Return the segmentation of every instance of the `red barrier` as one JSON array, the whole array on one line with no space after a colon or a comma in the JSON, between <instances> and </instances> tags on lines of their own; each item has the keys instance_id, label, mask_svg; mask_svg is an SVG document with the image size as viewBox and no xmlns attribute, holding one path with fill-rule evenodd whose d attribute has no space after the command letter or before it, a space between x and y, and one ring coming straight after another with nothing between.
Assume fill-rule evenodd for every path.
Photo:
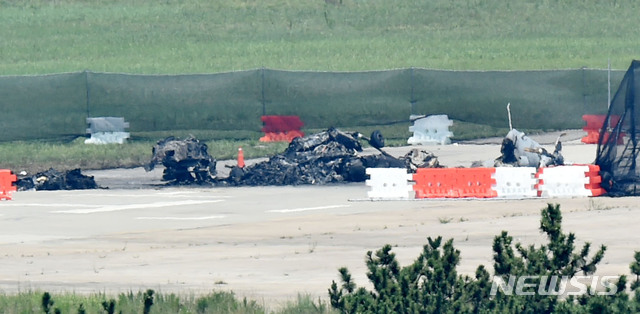
<instances>
[{"instance_id":1,"label":"red barrier","mask_svg":"<svg viewBox=\"0 0 640 314\"><path fill-rule=\"evenodd\" d=\"M495 168L420 168L413 176L413 180L416 182L413 188L416 193L416 198L464 198L468 197L485 198L497 197L497 191L493 190L491 186L495 185L495 179L491 176L495 172Z\"/></svg>"},{"instance_id":2,"label":"red barrier","mask_svg":"<svg viewBox=\"0 0 640 314\"><path fill-rule=\"evenodd\" d=\"M587 132L587 135L581 139L582 142L588 144L598 144L599 135L606 119L607 115L583 115L582 118L587 124L582 129ZM620 117L612 114L609 127L616 126L620 119ZM624 133L621 133L618 138L617 143L619 144L623 144L623 139ZM610 132L606 132L604 135L604 140L606 141L610 135Z\"/></svg>"},{"instance_id":3,"label":"red barrier","mask_svg":"<svg viewBox=\"0 0 640 314\"><path fill-rule=\"evenodd\" d=\"M261 130L266 134L260 138L261 142L285 141L289 142L297 137L303 137L304 133L300 129L304 124L298 116L284 116L271 115L267 116L262 116L261 119L264 125L264 126Z\"/></svg>"},{"instance_id":4,"label":"red barrier","mask_svg":"<svg viewBox=\"0 0 640 314\"><path fill-rule=\"evenodd\" d=\"M12 193L16 191L16 187L13 182L16 182L17 178L10 170L6 169L0 169L0 200L12 200Z\"/></svg>"}]
</instances>

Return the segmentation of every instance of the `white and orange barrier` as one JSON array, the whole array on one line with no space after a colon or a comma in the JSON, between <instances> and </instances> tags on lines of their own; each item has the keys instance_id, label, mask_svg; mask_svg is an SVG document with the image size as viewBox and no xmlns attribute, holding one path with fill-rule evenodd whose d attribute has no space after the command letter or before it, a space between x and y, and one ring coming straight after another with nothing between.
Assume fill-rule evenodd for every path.
<instances>
[{"instance_id":1,"label":"white and orange barrier","mask_svg":"<svg viewBox=\"0 0 640 314\"><path fill-rule=\"evenodd\" d=\"M366 168L366 174L369 175L370 179L366 180L366 185L372 188L367 192L369 199L406 199L413 198L412 175L407 173L406 169L402 168Z\"/></svg>"},{"instance_id":2,"label":"white and orange barrier","mask_svg":"<svg viewBox=\"0 0 640 314\"><path fill-rule=\"evenodd\" d=\"M537 171L535 167L497 167L494 174L495 184L494 189L497 193L497 197L504 198L538 197L538 192L536 188L538 182L536 175Z\"/></svg>"},{"instance_id":3,"label":"white and orange barrier","mask_svg":"<svg viewBox=\"0 0 640 314\"><path fill-rule=\"evenodd\" d=\"M537 173L538 183L537 188L538 192L538 196L545 197L564 197L587 196L598 196L604 194L604 190L600 186L601 178L599 174L599 167L595 165L576 165L572 166L561 166L545 168L541 168Z\"/></svg>"},{"instance_id":4,"label":"white and orange barrier","mask_svg":"<svg viewBox=\"0 0 640 314\"><path fill-rule=\"evenodd\" d=\"M407 198L407 191L412 189L415 193L415 198L497 198L564 197L589 197L603 195L606 191L600 186L601 180L599 173L599 167L595 165L576 165L543 168L523 167L477 168L420 168L413 176L404 169L367 168L367 173L370 177L366 184L372 188L368 193L369 199L402 199Z\"/></svg>"}]
</instances>

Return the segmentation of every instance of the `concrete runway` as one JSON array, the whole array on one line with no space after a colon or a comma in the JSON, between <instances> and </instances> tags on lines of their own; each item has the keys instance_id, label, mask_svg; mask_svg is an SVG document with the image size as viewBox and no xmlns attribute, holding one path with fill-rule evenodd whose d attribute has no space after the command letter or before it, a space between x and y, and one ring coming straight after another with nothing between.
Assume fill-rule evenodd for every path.
<instances>
[{"instance_id":1,"label":"concrete runway","mask_svg":"<svg viewBox=\"0 0 640 314\"><path fill-rule=\"evenodd\" d=\"M351 270L358 285L368 285L364 260L365 253L391 243L402 265L407 265L417 257L428 236L453 238L463 257L458 271L472 275L479 263L492 270L492 239L504 229L525 245L544 242L538 230L540 210L549 202L561 204L566 230L575 232L578 240L608 245L607 252L599 270L608 275L627 273L635 249L640 251L640 236L636 231L640 215L638 197L504 200L435 200L365 201L368 188L362 183L300 187L178 188L158 187L161 169L148 173L138 168L89 172L100 185L111 187L103 190L40 192L16 192L12 201L0 202L0 292L11 293L30 290L65 291L80 293L115 293L148 289L185 294L206 293L215 289L230 290L273 307L294 299L298 293L325 298L332 280L338 280L338 267L346 266ZM455 145L427 147L447 166L469 166L470 162L498 157L499 145ZM595 146L569 142L564 151L565 158L576 163L591 163L595 157ZM397 155L405 154L407 147L388 150Z\"/></svg>"}]
</instances>

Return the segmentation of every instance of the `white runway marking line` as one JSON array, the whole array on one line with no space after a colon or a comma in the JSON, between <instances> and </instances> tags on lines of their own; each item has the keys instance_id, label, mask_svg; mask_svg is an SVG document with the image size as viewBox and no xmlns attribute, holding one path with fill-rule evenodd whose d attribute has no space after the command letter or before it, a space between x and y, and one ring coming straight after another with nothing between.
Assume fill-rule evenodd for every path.
<instances>
[{"instance_id":1,"label":"white runway marking line","mask_svg":"<svg viewBox=\"0 0 640 314\"><path fill-rule=\"evenodd\" d=\"M208 197L210 198L213 196L210 194L194 192L169 192L167 193L146 193L124 194L116 194L118 193L110 194L84 194L84 196L109 197L117 196L118 197L173 197L171 198L188 197L192 198L195 197ZM218 198L232 198L232 196L220 195L214 195L213 197ZM193 195L197 193L201 195Z\"/></svg>"},{"instance_id":2,"label":"white runway marking line","mask_svg":"<svg viewBox=\"0 0 640 314\"><path fill-rule=\"evenodd\" d=\"M91 206L95 206L96 205L75 204L61 204L49 203L45 204L41 203L13 203L9 204L4 204L0 205L0 207L8 206L9 207L54 207L52 206L61 207L70 207L87 206L87 207Z\"/></svg>"},{"instance_id":3,"label":"white runway marking line","mask_svg":"<svg viewBox=\"0 0 640 314\"><path fill-rule=\"evenodd\" d=\"M327 206L313 207L301 208L287 209L273 210L269 210L265 212L278 213L286 213L297 212L308 211L326 209L341 208L346 207L350 207L350 205L331 205Z\"/></svg>"},{"instance_id":4,"label":"white runway marking line","mask_svg":"<svg viewBox=\"0 0 640 314\"><path fill-rule=\"evenodd\" d=\"M194 217L136 217L136 219L141 220L201 220L220 219L226 217L222 215L213 215L215 216Z\"/></svg>"},{"instance_id":5,"label":"white runway marking line","mask_svg":"<svg viewBox=\"0 0 640 314\"><path fill-rule=\"evenodd\" d=\"M105 212L118 211L133 209L142 209L164 207L174 206L195 205L221 202L224 200L195 201L192 201L186 200L188 201L162 202L141 204L119 205L112 205L104 206L96 208L88 208L68 210L52 211L50 213L77 214L85 214Z\"/></svg>"}]
</instances>

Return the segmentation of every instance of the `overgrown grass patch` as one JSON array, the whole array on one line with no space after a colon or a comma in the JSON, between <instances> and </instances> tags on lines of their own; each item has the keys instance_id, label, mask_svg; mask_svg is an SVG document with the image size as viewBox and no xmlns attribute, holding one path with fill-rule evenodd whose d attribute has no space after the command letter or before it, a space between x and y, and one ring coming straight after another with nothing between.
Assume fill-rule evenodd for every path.
<instances>
[{"instance_id":1,"label":"overgrown grass patch","mask_svg":"<svg viewBox=\"0 0 640 314\"><path fill-rule=\"evenodd\" d=\"M233 292L213 291L204 295L195 295L191 294L181 295L170 293L157 293L151 289L145 291L121 293L117 295L112 295L101 293L86 295L71 293L50 293L42 291L31 291L14 294L0 294L0 313L53 313L57 310L61 313L147 313L199 313L261 313L335 313L326 302L321 300L315 301L308 295L302 295L275 308L268 307L256 301L238 297Z\"/></svg>"}]
</instances>

